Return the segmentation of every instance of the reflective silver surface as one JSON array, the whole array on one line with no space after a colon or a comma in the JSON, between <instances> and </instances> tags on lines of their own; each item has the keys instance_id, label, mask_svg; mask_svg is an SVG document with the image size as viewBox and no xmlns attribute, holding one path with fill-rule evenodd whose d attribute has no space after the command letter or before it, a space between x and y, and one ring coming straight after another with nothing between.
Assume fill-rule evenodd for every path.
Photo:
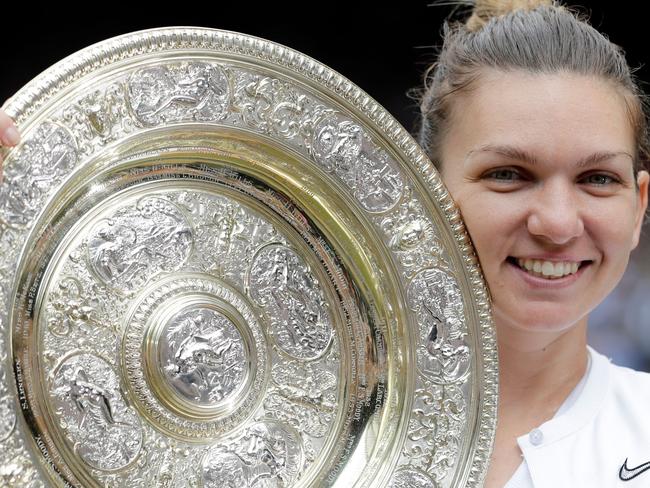
<instances>
[{"instance_id":1,"label":"reflective silver surface","mask_svg":"<svg viewBox=\"0 0 650 488\"><path fill-rule=\"evenodd\" d=\"M487 466L496 416L496 349L486 290L460 217L434 169L412 139L381 107L339 74L288 48L247 36L208 29L171 28L134 33L93 46L57 64L18 93L5 108L23 130L23 142L6 154L5 178L0 188L0 361L0 486L214 487L357 486L428 487L479 486Z\"/></svg>"}]
</instances>

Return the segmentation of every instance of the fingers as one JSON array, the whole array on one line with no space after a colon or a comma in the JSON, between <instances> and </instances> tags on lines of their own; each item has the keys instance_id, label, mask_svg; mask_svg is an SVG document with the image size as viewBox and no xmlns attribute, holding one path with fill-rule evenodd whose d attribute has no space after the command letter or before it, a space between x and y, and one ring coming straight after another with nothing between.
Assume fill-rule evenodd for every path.
<instances>
[{"instance_id":1,"label":"fingers","mask_svg":"<svg viewBox=\"0 0 650 488\"><path fill-rule=\"evenodd\" d=\"M2 180L2 164L3 162L2 147L7 146L9 147L14 146L20 142L20 135L12 119L0 108L0 183Z\"/></svg>"},{"instance_id":2,"label":"fingers","mask_svg":"<svg viewBox=\"0 0 650 488\"><path fill-rule=\"evenodd\" d=\"M20 142L20 135L12 119L0 108L0 144L6 146L14 146Z\"/></svg>"}]
</instances>

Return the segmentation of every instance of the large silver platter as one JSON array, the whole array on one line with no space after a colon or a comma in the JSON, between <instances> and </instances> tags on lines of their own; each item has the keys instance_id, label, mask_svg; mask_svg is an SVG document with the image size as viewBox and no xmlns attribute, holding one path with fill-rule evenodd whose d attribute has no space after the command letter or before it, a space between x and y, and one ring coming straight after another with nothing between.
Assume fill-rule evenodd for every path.
<instances>
[{"instance_id":1,"label":"large silver platter","mask_svg":"<svg viewBox=\"0 0 650 488\"><path fill-rule=\"evenodd\" d=\"M8 152L0 195L0 486L36 488L42 486L214 487L357 486L427 487L480 486L487 465L496 419L496 350L487 293L460 216L430 162L403 128L365 93L334 71L286 47L245 35L199 28L168 28L135 33L102 42L61 61L20 91L5 108L21 127L24 142Z\"/></svg>"}]
</instances>

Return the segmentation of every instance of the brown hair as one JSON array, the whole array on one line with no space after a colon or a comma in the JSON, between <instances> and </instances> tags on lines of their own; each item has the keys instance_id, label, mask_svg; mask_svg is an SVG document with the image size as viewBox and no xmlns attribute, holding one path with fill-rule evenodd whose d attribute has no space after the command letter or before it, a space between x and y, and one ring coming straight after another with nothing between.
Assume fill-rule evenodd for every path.
<instances>
[{"instance_id":1,"label":"brown hair","mask_svg":"<svg viewBox=\"0 0 650 488\"><path fill-rule=\"evenodd\" d=\"M421 117L418 141L436 165L440 165L440 143L447 127L453 99L456 95L470 89L486 67L504 71L521 70L533 73L549 73L568 72L598 77L610 81L622 91L632 126L636 132L637 150L635 157L635 173L644 168L650 169L650 144L648 140L647 119L644 97L626 61L623 50L574 13L554 0L477 0L471 15L464 23L447 21L443 27L444 42L437 60L425 73L425 85L419 97Z\"/></svg>"}]
</instances>

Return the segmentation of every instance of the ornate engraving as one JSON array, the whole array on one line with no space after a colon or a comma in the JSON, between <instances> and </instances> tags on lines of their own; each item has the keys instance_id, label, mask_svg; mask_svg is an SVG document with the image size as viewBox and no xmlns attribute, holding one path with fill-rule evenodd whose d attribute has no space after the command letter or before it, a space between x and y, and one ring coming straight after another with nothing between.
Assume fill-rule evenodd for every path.
<instances>
[{"instance_id":1,"label":"ornate engraving","mask_svg":"<svg viewBox=\"0 0 650 488\"><path fill-rule=\"evenodd\" d=\"M44 202L50 192L64 177L68 176L77 163L78 157L77 144L71 133L65 128L50 122L44 122L25 140L12 158L12 164L7 166L4 172L5 183L0 187L0 206L4 221L10 225L23 225L28 223L43 207Z\"/></svg>"},{"instance_id":2,"label":"ornate engraving","mask_svg":"<svg viewBox=\"0 0 650 488\"><path fill-rule=\"evenodd\" d=\"M326 170L335 172L344 178L349 172L353 171L361 154L364 134L360 126L340 116L332 115L322 119L315 127L312 145L313 154Z\"/></svg>"},{"instance_id":3,"label":"ornate engraving","mask_svg":"<svg viewBox=\"0 0 650 488\"><path fill-rule=\"evenodd\" d=\"M249 301L229 286L209 275L175 274L166 277L144 291L125 320L127 324L121 354L124 359L126 383L139 407L157 427L173 434L193 439L219 437L238 426L258 404L266 379L268 359L266 341L258 319ZM191 409L179 416L176 408L169 408L169 395L152 392L149 386L151 372L145 366L150 358L146 344L153 340L152 331L160 317L170 317L164 328L162 342L153 347L155 360L161 368L171 360L175 370L176 358L170 351L181 351L178 361L187 372L191 371L189 384L181 386L183 379L169 370L162 373L170 375L165 382L178 392L183 401L190 400L201 407L204 415L209 414L208 418L197 418ZM208 309L207 319L215 309L233 308L239 317L237 325L229 324L225 328L237 328L226 333L233 341L231 352L235 352L235 358L231 358L227 349L219 350L219 346L228 346L227 336L219 339L219 319L199 325L186 322L197 310ZM216 375L217 371L226 369L226 364L239 370L231 380ZM182 339L182 327L195 328L195 333ZM208 385L204 391L200 389L203 384L202 374ZM191 303L178 311L178 303ZM172 346L164 335L171 332ZM246 358L245 365L235 359L242 357ZM219 382L227 388L219 393ZM177 331L173 330L174 322L181 328ZM192 371L193 365L200 364L199 369ZM200 386L195 389L190 383L195 382ZM202 342L201 335L207 337L207 342ZM214 397L210 400L210 391Z\"/></svg>"},{"instance_id":4,"label":"ornate engraving","mask_svg":"<svg viewBox=\"0 0 650 488\"><path fill-rule=\"evenodd\" d=\"M324 364L317 365L294 362L275 364L272 370L272 379L277 388L277 392L270 393L265 400L264 405L269 415L290 425L300 432L304 432L312 437L323 438L332 428L338 402L336 390L338 384L336 375L324 369Z\"/></svg>"},{"instance_id":5,"label":"ornate engraving","mask_svg":"<svg viewBox=\"0 0 650 488\"><path fill-rule=\"evenodd\" d=\"M97 150L97 146L105 145L121 136L131 133L135 127L126 102L126 89L123 82L118 82L94 91L84 96L63 110L61 114L61 120L78 137L80 153L88 155Z\"/></svg>"},{"instance_id":6,"label":"ornate engraving","mask_svg":"<svg viewBox=\"0 0 650 488\"><path fill-rule=\"evenodd\" d=\"M32 463L28 457L27 451L22 447L16 450L19 455L11 458L8 458L5 463L0 464L0 486L10 488L44 488L44 484L37 478L40 476L39 472Z\"/></svg>"},{"instance_id":7,"label":"ornate engraving","mask_svg":"<svg viewBox=\"0 0 650 488\"><path fill-rule=\"evenodd\" d=\"M291 486L299 477L303 462L300 438L297 433L280 423L272 421L263 421L252 425L234 442L226 446L211 449L204 458L202 469L202 479L204 488L220 488L224 486L260 488L277 488Z\"/></svg>"},{"instance_id":8,"label":"ornate engraving","mask_svg":"<svg viewBox=\"0 0 650 488\"><path fill-rule=\"evenodd\" d=\"M249 275L249 292L251 297L266 311L271 322L271 330L278 346L289 355L301 359L313 359L322 355L330 343L333 332L327 307L320 285L309 268L295 251L283 245L271 244L259 250L253 261Z\"/></svg>"},{"instance_id":9,"label":"ornate engraving","mask_svg":"<svg viewBox=\"0 0 650 488\"><path fill-rule=\"evenodd\" d=\"M200 404L215 404L223 401L242 385L245 375L247 360L242 337L234 324L225 316L217 311L205 308L195 308L178 313L172 317L166 326L161 339L161 351L165 376L172 387L184 397Z\"/></svg>"},{"instance_id":10,"label":"ornate engraving","mask_svg":"<svg viewBox=\"0 0 650 488\"><path fill-rule=\"evenodd\" d=\"M277 363L272 370L272 379L278 385L280 393L288 399L300 403L305 403L331 411L336 405L336 398L335 389L338 383L336 376L331 372L323 369L323 364L301 363L293 361L288 363Z\"/></svg>"},{"instance_id":11,"label":"ornate engraving","mask_svg":"<svg viewBox=\"0 0 650 488\"><path fill-rule=\"evenodd\" d=\"M307 113L307 104L311 101L309 97L297 91L289 84L274 78L255 76L247 76L242 87L236 92L236 99L237 107L241 112L245 124L263 133L279 136L284 139L291 139L299 134L303 125L303 118Z\"/></svg>"},{"instance_id":12,"label":"ornate engraving","mask_svg":"<svg viewBox=\"0 0 650 488\"><path fill-rule=\"evenodd\" d=\"M60 425L73 445L75 450L84 462L95 468L105 471L118 470L130 464L137 456L142 446L143 436L138 415L129 408L120 391L119 378L107 362L93 355L81 353L68 358L57 367L50 389L50 393Z\"/></svg>"},{"instance_id":13,"label":"ornate engraving","mask_svg":"<svg viewBox=\"0 0 650 488\"><path fill-rule=\"evenodd\" d=\"M413 198L411 188L405 188L403 197L400 203L393 212L375 217L375 221L385 234L389 247L405 270L407 278L412 278L415 273L425 268L436 267L449 267L444 258L443 249L438 237L440 233L417 200Z\"/></svg>"},{"instance_id":14,"label":"ornate engraving","mask_svg":"<svg viewBox=\"0 0 650 488\"><path fill-rule=\"evenodd\" d=\"M89 300L84 298L82 285L78 279L70 276L65 276L58 284L58 289L56 289L48 296L48 303L46 308L48 312L48 327L51 333L59 337L68 335L74 327L76 328L83 324L97 324L94 313L98 305L96 299L92 298Z\"/></svg>"},{"instance_id":15,"label":"ornate engraving","mask_svg":"<svg viewBox=\"0 0 650 488\"><path fill-rule=\"evenodd\" d=\"M16 414L13 399L9 396L0 397L0 441L7 439L14 429L16 421Z\"/></svg>"},{"instance_id":16,"label":"ornate engraving","mask_svg":"<svg viewBox=\"0 0 650 488\"><path fill-rule=\"evenodd\" d=\"M215 274L244 289L246 271L256 249L268 242L281 238L276 229L253 211L233 200L213 195L190 191L184 191L177 195L175 201L190 217L194 231L195 251L191 257L191 264L203 271Z\"/></svg>"},{"instance_id":17,"label":"ornate engraving","mask_svg":"<svg viewBox=\"0 0 650 488\"><path fill-rule=\"evenodd\" d=\"M412 469L399 469L393 476L387 488L438 488L439 485L437 484L423 472Z\"/></svg>"},{"instance_id":18,"label":"ornate engraving","mask_svg":"<svg viewBox=\"0 0 650 488\"><path fill-rule=\"evenodd\" d=\"M139 200L136 204L123 207L113 213L113 215L98 222L89 233L88 242L88 258L92 269L103 283L110 285L126 293L134 291L144 285L151 276L160 272L176 270L187 260L192 248L192 231L180 210L166 199L153 196L148 196Z\"/></svg>"},{"instance_id":19,"label":"ornate engraving","mask_svg":"<svg viewBox=\"0 0 650 488\"><path fill-rule=\"evenodd\" d=\"M455 465L462 440L462 430L466 421L467 409L465 398L460 388L452 385L441 386L426 382L415 390L414 401L404 453L410 465L426 472L438 483L442 481Z\"/></svg>"},{"instance_id":20,"label":"ornate engraving","mask_svg":"<svg viewBox=\"0 0 650 488\"><path fill-rule=\"evenodd\" d=\"M370 139L359 125L338 114L330 113L317 123L314 129L311 145L313 156L326 170L334 172L350 189L365 209L371 212L380 212L388 210L396 204L401 196L404 184L399 172L395 167L391 157L374 143Z\"/></svg>"},{"instance_id":21,"label":"ornate engraving","mask_svg":"<svg viewBox=\"0 0 650 488\"><path fill-rule=\"evenodd\" d=\"M144 125L158 125L164 122L191 121L217 121L226 116L231 94L230 84L227 75L219 65L195 62L176 65L158 66L141 69L132 74L128 81L128 92L129 102L137 119Z\"/></svg>"},{"instance_id":22,"label":"ornate engraving","mask_svg":"<svg viewBox=\"0 0 650 488\"><path fill-rule=\"evenodd\" d=\"M409 285L407 292L409 305L416 313L419 330L419 339L417 348L418 364L420 371L428 377L441 384L454 383L466 375L471 363L470 350L464 340L465 332L463 327L464 313L462 297L456 281L445 272L435 269L427 269L417 274Z\"/></svg>"}]
</instances>

